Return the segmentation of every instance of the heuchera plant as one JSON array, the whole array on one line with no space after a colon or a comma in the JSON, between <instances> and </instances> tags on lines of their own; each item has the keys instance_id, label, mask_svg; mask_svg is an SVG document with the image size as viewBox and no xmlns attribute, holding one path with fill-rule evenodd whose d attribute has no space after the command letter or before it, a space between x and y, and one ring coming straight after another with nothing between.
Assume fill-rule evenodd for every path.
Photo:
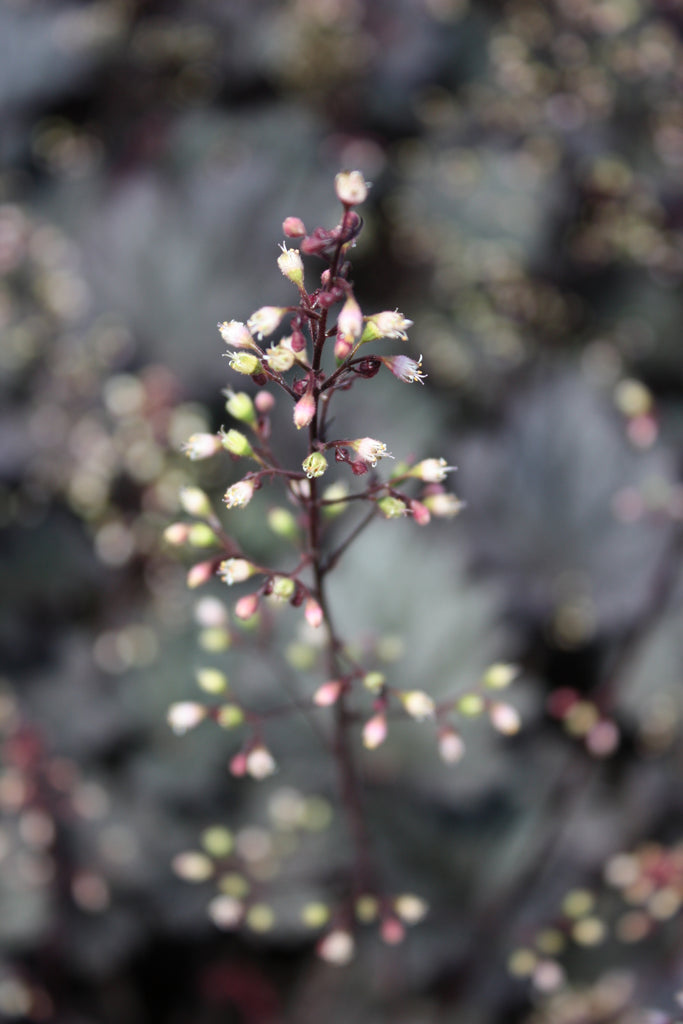
<instances>
[{"instance_id":1,"label":"heuchera plant","mask_svg":"<svg viewBox=\"0 0 683 1024\"><path fill-rule=\"evenodd\" d=\"M383 441L370 437L334 437L330 427L330 408L336 396L348 396L353 384L373 378L385 367L402 383L423 383L422 358L381 352L386 340L405 342L411 322L396 310L365 315L356 300L347 257L363 225L355 208L367 197L368 185L359 171L338 173L335 184L343 215L336 227L308 232L300 218L287 217L282 226L287 239L301 239L299 251L284 244L276 263L297 291L297 301L289 306L262 306L244 323L232 320L218 325L232 370L257 386L254 399L244 391L227 391L227 410L242 427L191 436L184 449L190 459L203 460L225 451L249 468L242 478L228 487L223 498L226 508L239 515L263 484L281 484L296 515L279 508L277 532L299 548L291 571L276 570L253 560L226 530L204 490L189 486L181 492L181 506L196 522L172 524L165 533L169 543L218 544L222 553L191 567L187 584L194 589L217 575L227 586L248 583L254 587L234 603L237 620L250 621L266 598L300 607L310 627L323 631L326 674L315 692L287 707L293 713L317 713L338 771L340 799L355 853L346 894L332 911L320 903L303 908L304 922L324 930L318 944L319 954L332 963L345 963L353 956L355 922L377 920L383 940L391 944L402 940L406 924L416 923L427 911L423 900L411 894L387 896L379 890L363 806L354 741L358 731L365 749L374 750L386 740L390 715L434 722L441 758L456 763L465 749L451 716L488 713L494 727L504 734L515 733L520 725L516 710L491 694L509 684L515 673L509 665L493 665L473 691L438 704L421 689L403 690L391 686L384 673L362 666L337 630L327 594L327 579L345 552L373 520L410 517L417 526L427 525L432 517L455 517L463 504L443 486L452 468L440 456L396 465L387 480L380 477L377 464L393 458ZM172 705L167 716L172 729L181 734L209 717L223 727L243 729L243 744L228 765L233 775L264 779L275 772L278 753L266 745L267 717L230 694L230 703L185 701ZM299 465L284 468L271 447L269 414L275 403L268 384L283 392L292 404L293 430L307 432L307 454ZM242 922L265 931L273 917L267 904L251 905L235 875L210 906L210 914L220 927L235 927ZM176 857L176 872L189 880L207 879L214 869L206 855L194 850ZM204 847L213 857L230 856L233 842L229 831L217 828L206 831ZM200 688L217 697L227 689L227 679L218 669L202 669ZM313 291L306 288L303 255L323 260L325 266ZM340 517L364 504L367 509L338 541ZM347 479L330 484L324 479L336 464ZM288 333L269 345L271 337L285 328Z\"/></svg>"}]
</instances>

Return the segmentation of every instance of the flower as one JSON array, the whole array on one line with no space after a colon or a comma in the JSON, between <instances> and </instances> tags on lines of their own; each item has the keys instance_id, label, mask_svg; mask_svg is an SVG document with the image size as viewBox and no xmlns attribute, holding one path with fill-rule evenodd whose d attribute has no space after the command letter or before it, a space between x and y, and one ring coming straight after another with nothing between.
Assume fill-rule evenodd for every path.
<instances>
[{"instance_id":1,"label":"flower","mask_svg":"<svg viewBox=\"0 0 683 1024\"><path fill-rule=\"evenodd\" d=\"M256 567L250 562L244 559L238 558L231 558L220 562L218 573L227 585L232 585L236 583L244 582L257 572Z\"/></svg>"},{"instance_id":2,"label":"flower","mask_svg":"<svg viewBox=\"0 0 683 1024\"><path fill-rule=\"evenodd\" d=\"M312 453L303 460L302 467L309 479L322 476L325 472L327 468L327 461L322 453L317 451Z\"/></svg>"},{"instance_id":3,"label":"flower","mask_svg":"<svg viewBox=\"0 0 683 1024\"><path fill-rule=\"evenodd\" d=\"M277 260L278 266L284 276L287 278L299 288L303 288L303 263L298 250L292 249L288 249L283 242L281 248L282 251Z\"/></svg>"},{"instance_id":4,"label":"flower","mask_svg":"<svg viewBox=\"0 0 683 1024\"><path fill-rule=\"evenodd\" d=\"M397 309L393 311L383 311L365 318L366 322L361 339L364 342L375 340L384 337L399 340L407 340L407 329L412 326L413 322L402 315Z\"/></svg>"},{"instance_id":5,"label":"flower","mask_svg":"<svg viewBox=\"0 0 683 1024\"><path fill-rule=\"evenodd\" d=\"M254 779L261 780L275 773L277 767L274 758L268 749L262 744L256 744L246 756L246 770Z\"/></svg>"},{"instance_id":6,"label":"flower","mask_svg":"<svg viewBox=\"0 0 683 1024\"><path fill-rule=\"evenodd\" d=\"M226 432L221 431L221 443L224 449L234 456L241 457L253 456L253 450L246 436L233 428Z\"/></svg>"},{"instance_id":7,"label":"flower","mask_svg":"<svg viewBox=\"0 0 683 1024\"><path fill-rule=\"evenodd\" d=\"M191 435L187 442L182 445L181 449L189 459L195 461L209 458L217 453L221 448L221 443L220 439L217 435L206 433L196 433Z\"/></svg>"},{"instance_id":8,"label":"flower","mask_svg":"<svg viewBox=\"0 0 683 1024\"><path fill-rule=\"evenodd\" d=\"M253 593L241 597L236 603L234 610L235 616L239 619L244 621L249 619L258 612L259 598L257 594Z\"/></svg>"},{"instance_id":9,"label":"flower","mask_svg":"<svg viewBox=\"0 0 683 1024\"><path fill-rule=\"evenodd\" d=\"M201 517L207 517L211 515L211 506L207 495L200 488L188 486L181 489L179 497L180 503L184 511L190 515Z\"/></svg>"},{"instance_id":10,"label":"flower","mask_svg":"<svg viewBox=\"0 0 683 1024\"><path fill-rule=\"evenodd\" d=\"M195 728L207 715L207 710L205 706L195 702L190 701L173 703L169 708L167 714L167 721L173 731L176 735L182 735L191 729Z\"/></svg>"},{"instance_id":11,"label":"flower","mask_svg":"<svg viewBox=\"0 0 683 1024\"><path fill-rule=\"evenodd\" d=\"M330 680L319 687L316 691L313 697L314 704L319 707L326 707L335 704L342 692L343 688L343 683L338 680Z\"/></svg>"},{"instance_id":12,"label":"flower","mask_svg":"<svg viewBox=\"0 0 683 1024\"><path fill-rule=\"evenodd\" d=\"M458 499L454 494L442 492L427 495L422 499L423 503L428 509L432 515L444 518L450 518L454 517L465 507L465 503Z\"/></svg>"},{"instance_id":13,"label":"flower","mask_svg":"<svg viewBox=\"0 0 683 1024\"><path fill-rule=\"evenodd\" d=\"M401 499L388 495L379 500L377 504L386 519L397 518L406 515L408 510L407 505Z\"/></svg>"},{"instance_id":14,"label":"flower","mask_svg":"<svg viewBox=\"0 0 683 1024\"><path fill-rule=\"evenodd\" d=\"M226 343L234 348L254 348L255 346L253 339L250 332L243 322L233 320L233 321L218 323L218 329L222 338Z\"/></svg>"},{"instance_id":15,"label":"flower","mask_svg":"<svg viewBox=\"0 0 683 1024\"><path fill-rule=\"evenodd\" d=\"M351 932L338 928L331 931L320 940L317 947L317 952L320 957L329 963L341 966L348 964L352 958L355 950L355 943Z\"/></svg>"},{"instance_id":16,"label":"flower","mask_svg":"<svg viewBox=\"0 0 683 1024\"><path fill-rule=\"evenodd\" d=\"M257 417L253 402L250 396L244 392L235 392L228 390L224 393L227 399L226 406L226 411L236 419L250 426L255 426L257 422Z\"/></svg>"},{"instance_id":17,"label":"flower","mask_svg":"<svg viewBox=\"0 0 683 1024\"><path fill-rule=\"evenodd\" d=\"M366 437L350 442L350 446L356 451L360 459L374 467L381 458L393 458L392 454L388 452L385 444L372 438Z\"/></svg>"},{"instance_id":18,"label":"flower","mask_svg":"<svg viewBox=\"0 0 683 1024\"><path fill-rule=\"evenodd\" d=\"M435 705L433 699L423 691L417 690L405 691L399 696L405 710L409 715L417 720L421 720L433 716L435 712Z\"/></svg>"},{"instance_id":19,"label":"flower","mask_svg":"<svg viewBox=\"0 0 683 1024\"><path fill-rule=\"evenodd\" d=\"M368 749L375 749L381 745L385 740L387 735L387 723L386 716L382 711L369 719L365 724L362 732L363 744Z\"/></svg>"},{"instance_id":20,"label":"flower","mask_svg":"<svg viewBox=\"0 0 683 1024\"><path fill-rule=\"evenodd\" d=\"M443 761L449 764L453 764L460 761L464 755L465 751L465 745L460 735L452 727L448 726L443 729L440 733L438 743L439 753Z\"/></svg>"},{"instance_id":21,"label":"flower","mask_svg":"<svg viewBox=\"0 0 683 1024\"><path fill-rule=\"evenodd\" d=\"M316 413L317 404L313 394L312 387L309 387L295 405L293 415L294 423L297 429L307 426L311 423Z\"/></svg>"},{"instance_id":22,"label":"flower","mask_svg":"<svg viewBox=\"0 0 683 1024\"><path fill-rule=\"evenodd\" d=\"M366 199L369 186L363 176L362 172L355 170L353 171L346 171L338 173L335 178L335 189L337 196L342 203L349 206L361 204Z\"/></svg>"},{"instance_id":23,"label":"flower","mask_svg":"<svg viewBox=\"0 0 683 1024\"><path fill-rule=\"evenodd\" d=\"M409 383L418 382L422 384L427 375L421 372L422 358L422 354L417 361L405 355L398 355L389 357L381 357L381 360L398 380Z\"/></svg>"},{"instance_id":24,"label":"flower","mask_svg":"<svg viewBox=\"0 0 683 1024\"><path fill-rule=\"evenodd\" d=\"M318 601L311 597L309 597L306 602L304 612L306 620L311 627L317 628L323 623L323 611Z\"/></svg>"},{"instance_id":25,"label":"flower","mask_svg":"<svg viewBox=\"0 0 683 1024\"><path fill-rule=\"evenodd\" d=\"M283 222L283 231L286 236L291 238L302 237L306 234L306 229L304 223L300 218L293 216L288 216Z\"/></svg>"},{"instance_id":26,"label":"flower","mask_svg":"<svg viewBox=\"0 0 683 1024\"><path fill-rule=\"evenodd\" d=\"M444 481L448 473L454 471L456 467L447 465L446 460L442 458L428 458L415 465L410 471L408 475L429 483L440 483Z\"/></svg>"},{"instance_id":27,"label":"flower","mask_svg":"<svg viewBox=\"0 0 683 1024\"><path fill-rule=\"evenodd\" d=\"M521 726L521 720L518 712L512 705L502 702L492 702L488 708L490 721L494 728L503 735L513 735L517 733Z\"/></svg>"},{"instance_id":28,"label":"flower","mask_svg":"<svg viewBox=\"0 0 683 1024\"><path fill-rule=\"evenodd\" d=\"M246 375L252 376L259 373L263 370L262 364L256 356L251 353L245 352L224 353L230 358L230 367L236 372Z\"/></svg>"},{"instance_id":29,"label":"flower","mask_svg":"<svg viewBox=\"0 0 683 1024\"><path fill-rule=\"evenodd\" d=\"M341 310L337 319L337 338L342 339L347 342L353 342L360 338L363 328L363 318L361 308L352 296L348 296Z\"/></svg>"},{"instance_id":30,"label":"flower","mask_svg":"<svg viewBox=\"0 0 683 1024\"><path fill-rule=\"evenodd\" d=\"M259 339L271 334L279 325L284 315L287 311L285 307L264 306L255 311L248 320L247 324L249 331Z\"/></svg>"},{"instance_id":31,"label":"flower","mask_svg":"<svg viewBox=\"0 0 683 1024\"><path fill-rule=\"evenodd\" d=\"M228 508L243 508L250 502L255 490L255 484L253 480L247 479L243 479L230 486L226 491L223 500Z\"/></svg>"}]
</instances>

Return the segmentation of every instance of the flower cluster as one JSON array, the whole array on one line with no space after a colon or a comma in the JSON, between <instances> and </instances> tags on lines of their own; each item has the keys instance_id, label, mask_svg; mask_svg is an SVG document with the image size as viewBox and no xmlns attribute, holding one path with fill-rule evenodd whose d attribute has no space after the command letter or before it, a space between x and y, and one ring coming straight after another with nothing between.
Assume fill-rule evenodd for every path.
<instances>
[{"instance_id":1,"label":"flower cluster","mask_svg":"<svg viewBox=\"0 0 683 1024\"><path fill-rule=\"evenodd\" d=\"M416 924L427 910L419 896L383 893L369 862L371 845L349 732L357 730L365 748L372 751L385 742L393 718L430 724L442 759L450 764L460 760L465 747L452 719L487 713L496 731L510 736L521 726L517 712L494 693L510 683L516 672L508 665L494 665L472 690L438 703L421 688L400 689L372 666L361 666L335 628L326 590L327 577L356 538L377 519L409 519L420 528L433 518L457 516L463 503L444 486L455 467L439 456L398 463L384 441L371 437L334 437L330 410L339 395L372 378L384 367L401 383L423 383L422 359L385 351L386 344L407 341L411 321L396 309L365 315L355 297L347 256L362 226L355 207L365 199L369 187L358 170L337 175L335 188L343 210L335 228L307 230L300 218L287 217L282 226L287 239L300 238L299 250L282 245L277 267L298 291L292 306L262 306L244 321L230 320L217 325L233 372L252 380L252 391L227 391L226 409L236 424L215 434L194 434L183 449L190 460L222 455L245 467L242 476L226 488L222 503L231 513L246 509L264 484L280 483L290 506L270 510L269 526L298 552L289 570L264 565L242 550L206 493L194 485L184 488L179 503L195 523L175 523L165 531L168 542L215 549L188 571L188 586L198 587L217 577L228 587L242 589L233 606L234 621L246 628L275 603L301 609L308 627L319 630L326 655L326 678L313 693L298 695L295 705L263 712L233 691L225 675L215 668L200 669L196 681L208 700L179 701L168 710L169 726L180 735L208 720L243 737L227 764L232 776L264 780L278 772L277 751L271 751L267 737L269 717L295 711L317 716L337 762L342 806L356 850L346 893L335 910L301 911L307 921L324 931L317 945L319 955L331 962L343 964L353 955L357 926L376 921L382 939L390 944L402 941L407 924ZM307 436L307 454L296 466L285 468L273 449L270 413L275 401L268 385L280 391L292 405L293 436L302 430ZM219 928L273 921L271 911L255 910L240 892L224 889L209 909ZM204 605L213 650L229 648L233 639L225 607ZM176 871L191 880L208 878L214 870L205 850L180 855ZM326 265L313 288L307 288L304 257L320 257ZM346 516L354 520L340 541L338 520ZM392 466L388 476L380 475L379 464ZM361 489L351 489L356 477L363 477ZM337 480L325 481L335 468Z\"/></svg>"}]
</instances>

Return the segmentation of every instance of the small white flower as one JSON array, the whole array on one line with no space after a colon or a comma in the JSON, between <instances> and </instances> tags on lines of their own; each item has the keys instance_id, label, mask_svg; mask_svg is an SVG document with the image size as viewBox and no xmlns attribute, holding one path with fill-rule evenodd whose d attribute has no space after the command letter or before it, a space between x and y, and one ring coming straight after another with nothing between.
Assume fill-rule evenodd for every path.
<instances>
[{"instance_id":1,"label":"small white flower","mask_svg":"<svg viewBox=\"0 0 683 1024\"><path fill-rule=\"evenodd\" d=\"M433 716L435 711L435 707L433 699L423 691L417 690L405 691L400 698L405 710L409 715L417 720L422 720Z\"/></svg>"},{"instance_id":2,"label":"small white flower","mask_svg":"<svg viewBox=\"0 0 683 1024\"><path fill-rule=\"evenodd\" d=\"M254 345L253 339L249 331L243 322L233 320L233 321L219 323L218 328L222 338L226 343L234 348L252 348Z\"/></svg>"},{"instance_id":3,"label":"small white flower","mask_svg":"<svg viewBox=\"0 0 683 1024\"><path fill-rule=\"evenodd\" d=\"M430 458L422 461L415 466L411 471L410 475L428 483L440 483L444 481L448 473L454 471L456 467L447 465L446 460L442 458Z\"/></svg>"},{"instance_id":4,"label":"small white flower","mask_svg":"<svg viewBox=\"0 0 683 1024\"><path fill-rule=\"evenodd\" d=\"M367 317L367 329L370 336L368 340L384 337L399 340L407 340L407 330L412 326L413 322L402 315L397 309L393 311L384 311Z\"/></svg>"},{"instance_id":5,"label":"small white flower","mask_svg":"<svg viewBox=\"0 0 683 1024\"><path fill-rule=\"evenodd\" d=\"M207 712L205 706L195 702L190 701L173 703L169 708L167 714L167 721L173 731L176 735L181 735L194 728L206 717Z\"/></svg>"},{"instance_id":6,"label":"small white flower","mask_svg":"<svg viewBox=\"0 0 683 1024\"><path fill-rule=\"evenodd\" d=\"M423 382L427 375L421 372L422 360L422 354L417 361L405 355L399 355L392 357L386 357L381 359L396 378L407 383Z\"/></svg>"},{"instance_id":7,"label":"small white flower","mask_svg":"<svg viewBox=\"0 0 683 1024\"><path fill-rule=\"evenodd\" d=\"M260 339L273 333L279 325L286 311L285 307L264 306L255 311L247 321L247 325L251 333Z\"/></svg>"},{"instance_id":8,"label":"small white flower","mask_svg":"<svg viewBox=\"0 0 683 1024\"><path fill-rule=\"evenodd\" d=\"M209 458L217 453L221 448L221 443L220 439L217 435L206 433L196 433L191 436L186 443L181 446L181 450L185 453L188 458L194 461Z\"/></svg>"},{"instance_id":9,"label":"small white flower","mask_svg":"<svg viewBox=\"0 0 683 1024\"><path fill-rule=\"evenodd\" d=\"M494 702L488 707L490 720L494 728L503 735L513 735L517 733L521 727L521 719L519 714L515 708L511 705L503 702Z\"/></svg>"},{"instance_id":10,"label":"small white flower","mask_svg":"<svg viewBox=\"0 0 683 1024\"><path fill-rule=\"evenodd\" d=\"M250 502L255 490L255 485L252 480L244 479L230 486L226 491L223 500L228 508L243 508Z\"/></svg>"},{"instance_id":11,"label":"small white flower","mask_svg":"<svg viewBox=\"0 0 683 1024\"><path fill-rule=\"evenodd\" d=\"M273 774L276 770L276 763L269 750L264 745L257 745L248 754L246 758L246 770L252 777L260 781Z\"/></svg>"},{"instance_id":12,"label":"small white flower","mask_svg":"<svg viewBox=\"0 0 683 1024\"><path fill-rule=\"evenodd\" d=\"M285 243L282 243L281 248L282 251L277 260L278 266L284 276L298 286L302 286L304 269L302 260L298 250L287 248Z\"/></svg>"},{"instance_id":13,"label":"small white flower","mask_svg":"<svg viewBox=\"0 0 683 1024\"><path fill-rule=\"evenodd\" d=\"M361 172L357 170L351 171L344 171L337 174L335 178L335 190L338 197L342 203L349 205L356 205L362 203L367 196L369 186Z\"/></svg>"},{"instance_id":14,"label":"small white flower","mask_svg":"<svg viewBox=\"0 0 683 1024\"><path fill-rule=\"evenodd\" d=\"M360 459L374 467L381 458L394 458L388 450L385 444L377 440L367 437L352 441L352 446L357 453Z\"/></svg>"},{"instance_id":15,"label":"small white flower","mask_svg":"<svg viewBox=\"0 0 683 1024\"><path fill-rule=\"evenodd\" d=\"M179 497L181 505L184 511L190 515L201 517L208 517L211 513L211 506L207 495L200 488L188 486L181 489Z\"/></svg>"},{"instance_id":16,"label":"small white flower","mask_svg":"<svg viewBox=\"0 0 683 1024\"><path fill-rule=\"evenodd\" d=\"M255 573L254 565L245 559L231 558L220 563L219 570L219 574L225 583L229 585L246 581Z\"/></svg>"},{"instance_id":17,"label":"small white flower","mask_svg":"<svg viewBox=\"0 0 683 1024\"><path fill-rule=\"evenodd\" d=\"M347 930L335 929L323 937L319 943L317 949L318 955L329 963L341 966L348 964L352 958L355 950L355 943L353 937Z\"/></svg>"}]
</instances>

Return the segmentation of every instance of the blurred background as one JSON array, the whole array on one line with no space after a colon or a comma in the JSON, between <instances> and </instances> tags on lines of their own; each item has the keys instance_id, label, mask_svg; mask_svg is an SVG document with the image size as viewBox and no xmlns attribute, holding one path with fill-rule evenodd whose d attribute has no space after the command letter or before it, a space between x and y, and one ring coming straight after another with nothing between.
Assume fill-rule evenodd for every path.
<instances>
[{"instance_id":1,"label":"blurred background","mask_svg":"<svg viewBox=\"0 0 683 1024\"><path fill-rule=\"evenodd\" d=\"M663 1022L675 1020L683 987L682 554L683 4L678 0L4 0L0 4L0 555L0 1019L75 1024L259 1024L363 1021L372 1024ZM373 183L354 260L357 294L366 312L398 308L415 322L408 352L424 356L424 389L381 377L353 389L347 409L358 434L381 438L396 455L447 457L464 513L423 530L406 520L376 524L341 564L332 596L344 626L397 684L444 696L468 691L493 661L515 661L523 670L509 692L524 724L515 737L500 736L484 717L463 723L464 760L444 765L430 725L399 725L387 747L363 758L368 812L379 871L389 893L418 893L433 909L397 948L382 944L375 925L362 930L356 960L342 969L322 963L313 952L319 933L300 908L333 901L347 853L330 766L305 721L274 726L268 738L281 771L262 784L233 779L225 769L240 740L208 723L181 740L165 724L170 702L196 697L196 667L219 667L251 692L271 694L286 672L306 690L316 658L289 611L281 617L289 670L232 641L219 582L194 595L184 586L187 563L162 542L163 529L178 516L178 487L193 480L218 492L239 476L235 466L193 467L178 451L189 435L227 422L221 390L230 383L215 325L291 296L275 264L284 216L332 227L338 216L332 177L342 167L359 167ZM240 540L254 556L271 557L282 545L269 529L266 506L232 514ZM240 930L219 928L206 912L218 884L224 893L249 894L251 913Z\"/></svg>"}]
</instances>

